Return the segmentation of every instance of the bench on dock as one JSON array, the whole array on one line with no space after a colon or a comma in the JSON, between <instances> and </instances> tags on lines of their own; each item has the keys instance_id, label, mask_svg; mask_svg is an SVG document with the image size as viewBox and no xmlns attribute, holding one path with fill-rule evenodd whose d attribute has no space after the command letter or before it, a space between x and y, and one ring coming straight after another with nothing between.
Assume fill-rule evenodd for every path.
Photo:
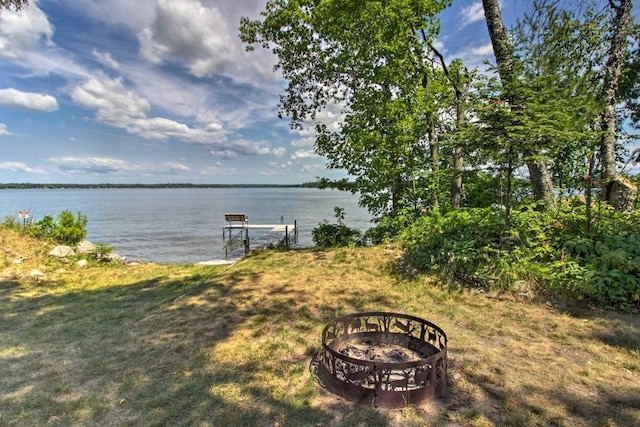
<instances>
[{"instance_id":1,"label":"bench on dock","mask_svg":"<svg viewBox=\"0 0 640 427\"><path fill-rule=\"evenodd\" d=\"M246 214L242 213L224 213L225 221L229 222L229 225L234 225L231 223L234 223L239 222L244 224L248 224L248 218Z\"/></svg>"}]
</instances>

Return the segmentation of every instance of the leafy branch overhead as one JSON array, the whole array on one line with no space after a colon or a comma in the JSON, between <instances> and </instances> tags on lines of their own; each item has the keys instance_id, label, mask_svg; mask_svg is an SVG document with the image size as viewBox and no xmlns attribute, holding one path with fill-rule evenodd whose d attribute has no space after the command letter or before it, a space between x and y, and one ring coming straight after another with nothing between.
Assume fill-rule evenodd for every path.
<instances>
[{"instance_id":1,"label":"leafy branch overhead","mask_svg":"<svg viewBox=\"0 0 640 427\"><path fill-rule=\"evenodd\" d=\"M439 32L438 14L449 5L450 1L409 1L365 2L347 1L270 1L260 21L242 20L241 37L250 49L257 45L271 49L278 59L277 66L288 84L280 98L280 113L290 118L292 128L311 127L316 131L316 151L328 158L328 168L345 169L357 182L356 187L366 197L362 202L377 215L399 210L406 205L417 206L424 195L424 159L428 151L428 133L437 120L436 98L442 96L443 81L435 67L428 48ZM318 113L328 110L337 120L327 124Z\"/></svg>"},{"instance_id":2,"label":"leafy branch overhead","mask_svg":"<svg viewBox=\"0 0 640 427\"><path fill-rule=\"evenodd\" d=\"M529 197L552 207L558 194L571 194L584 188L582 177L602 173L601 186L619 178L605 162L610 162L612 116L605 115L612 86L618 80L615 105L629 119L637 118L638 73L633 73L638 61L638 27L627 16L631 8L631 0L603 2L589 1L576 8L559 2L535 1L528 5L514 28L505 27L497 0L483 0L483 7L496 58L494 76L467 68L459 59L446 58L439 47L440 13L453 4L449 1L434 1L276 0L268 2L260 20L242 19L240 30L248 51L260 47L272 50L277 59L277 67L287 84L280 97L279 116L289 118L291 127L314 132L316 152L327 159L327 168L346 170L352 182L323 180L323 185L349 189L359 194L362 202L377 218L396 217L409 209L417 216L426 209L469 207L465 182L486 171L507 183L497 202L511 206L513 175L520 174L529 181ZM621 143L624 130L617 121L614 125L616 156L624 155ZM620 63L620 73L607 66L612 61Z\"/></svg>"}]
</instances>

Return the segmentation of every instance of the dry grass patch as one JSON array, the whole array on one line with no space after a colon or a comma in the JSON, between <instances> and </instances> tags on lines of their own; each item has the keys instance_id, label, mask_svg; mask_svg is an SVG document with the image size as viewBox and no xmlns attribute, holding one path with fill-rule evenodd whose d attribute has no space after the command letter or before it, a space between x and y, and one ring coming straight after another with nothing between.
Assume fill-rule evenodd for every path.
<instances>
[{"instance_id":1,"label":"dry grass patch","mask_svg":"<svg viewBox=\"0 0 640 427\"><path fill-rule=\"evenodd\" d=\"M195 425L272 426L276 421L282 426L382 426L461 425L478 426L509 425L624 426L640 424L640 322L636 316L590 311L579 313L561 312L551 307L442 288L422 277L407 279L392 270L398 252L383 247L350 250L259 252L232 266L166 266L162 265L95 267L60 276L56 281L44 283L24 279L0 281L0 425ZM441 326L449 336L450 386L446 397L432 404L390 411L355 405L328 393L317 384L308 366L319 348L321 328L337 315L366 310L399 311L423 317Z\"/></svg>"}]
</instances>

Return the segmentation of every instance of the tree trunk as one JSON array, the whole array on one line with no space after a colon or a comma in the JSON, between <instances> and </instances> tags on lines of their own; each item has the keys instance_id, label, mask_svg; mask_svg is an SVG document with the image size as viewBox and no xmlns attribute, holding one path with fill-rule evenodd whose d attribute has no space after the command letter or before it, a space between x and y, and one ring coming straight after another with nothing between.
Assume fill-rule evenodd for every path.
<instances>
[{"instance_id":1,"label":"tree trunk","mask_svg":"<svg viewBox=\"0 0 640 427\"><path fill-rule=\"evenodd\" d=\"M624 61L630 27L632 0L621 0L616 7L614 0L609 0L609 4L615 11L614 30L609 50L602 90L602 94L605 105L601 118L601 125L602 135L600 147L600 157L602 169L601 176L601 182L604 199L617 210L626 211L634 209L637 196L637 189L624 184L624 180L618 177L616 169L616 151L615 147L617 123L615 108L617 101L619 82L622 68ZM624 197L620 196L620 189L624 189Z\"/></svg>"},{"instance_id":2,"label":"tree trunk","mask_svg":"<svg viewBox=\"0 0 640 427\"><path fill-rule=\"evenodd\" d=\"M504 89L508 97L512 109L522 109L521 101L517 90L514 86L515 78L513 49L507 32L502 20L498 0L482 0L485 17L495 56L499 75ZM555 203L553 182L546 164L542 160L535 160L533 152L523 152L528 169L533 193L535 200L543 201L550 205Z\"/></svg>"},{"instance_id":3,"label":"tree trunk","mask_svg":"<svg viewBox=\"0 0 640 427\"><path fill-rule=\"evenodd\" d=\"M463 180L462 179L464 160L463 150L462 145L458 144L454 149L454 174L451 183L451 197L453 209L459 209L461 205ZM468 84L466 83L462 84L460 76L458 74L456 89L455 87L456 97L456 126L459 131L466 122L466 113L465 105L467 100L468 88Z\"/></svg>"},{"instance_id":4,"label":"tree trunk","mask_svg":"<svg viewBox=\"0 0 640 427\"><path fill-rule=\"evenodd\" d=\"M555 204L554 185L546 164L542 161L530 159L526 162L529 173L534 199L538 201L543 201L552 206ZM523 156L531 158L532 153L525 151Z\"/></svg>"},{"instance_id":5,"label":"tree trunk","mask_svg":"<svg viewBox=\"0 0 640 427\"><path fill-rule=\"evenodd\" d=\"M456 67L456 74L455 79L450 73L443 55L431 44L427 45L439 59L445 74L451 83L455 92L456 102L456 126L458 130L466 123L466 105L468 93L469 82L468 70L464 67L464 77L460 75L460 68ZM463 184L462 177L464 163L463 146L458 144L454 149L454 174L452 178L450 191L451 195L452 207L456 209L460 208L461 204Z\"/></svg>"},{"instance_id":6,"label":"tree trunk","mask_svg":"<svg viewBox=\"0 0 640 427\"><path fill-rule=\"evenodd\" d=\"M437 134L434 121L433 119L431 125L429 129L429 145L431 158L433 179L432 194L432 207L435 211L439 209L439 172L440 174L439 165L439 148L437 138Z\"/></svg>"},{"instance_id":7,"label":"tree trunk","mask_svg":"<svg viewBox=\"0 0 640 427\"><path fill-rule=\"evenodd\" d=\"M463 151L462 146L458 145L459 146L454 147L454 175L451 182L451 193L452 209L458 209L461 207L463 184L462 176L464 161Z\"/></svg>"}]
</instances>

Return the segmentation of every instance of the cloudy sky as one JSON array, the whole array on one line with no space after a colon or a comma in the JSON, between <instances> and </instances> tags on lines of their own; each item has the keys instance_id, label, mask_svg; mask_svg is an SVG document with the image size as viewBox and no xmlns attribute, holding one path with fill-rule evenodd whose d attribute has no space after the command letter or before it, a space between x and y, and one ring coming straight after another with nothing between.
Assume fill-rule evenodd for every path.
<instances>
[{"instance_id":1,"label":"cloudy sky","mask_svg":"<svg viewBox=\"0 0 640 427\"><path fill-rule=\"evenodd\" d=\"M159 183L174 182L207 183L263 183L284 184L314 181L318 176L343 177L342 172L325 170L325 160L313 154L313 134L289 131L288 122L277 117L277 100L285 84L272 70L274 59L266 51L246 52L237 35L240 17L258 18L267 1L263 0L32 0L29 6L21 12L2 12L0 19L0 182L75 183ZM454 0L453 6L442 15L442 31L438 44L448 60L459 57L472 67L493 56L480 1ZM516 12L522 1L504 0L502 9L506 20Z\"/></svg>"}]
</instances>

